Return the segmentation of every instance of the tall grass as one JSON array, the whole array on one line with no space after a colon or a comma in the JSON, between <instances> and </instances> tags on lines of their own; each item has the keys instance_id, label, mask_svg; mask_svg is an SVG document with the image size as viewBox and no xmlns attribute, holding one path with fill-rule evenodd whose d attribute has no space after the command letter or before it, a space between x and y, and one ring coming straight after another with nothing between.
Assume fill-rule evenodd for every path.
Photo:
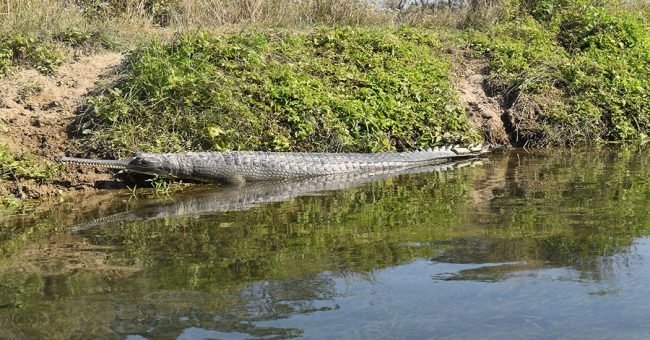
<instances>
[{"instance_id":1,"label":"tall grass","mask_svg":"<svg viewBox=\"0 0 650 340\"><path fill-rule=\"evenodd\" d=\"M241 24L260 24L270 26L301 27L315 25L380 25L393 24L396 17L394 11L383 9L373 3L360 0L177 0L115 0L111 1L89 0L0 0L1 28L5 31L41 32L54 31L70 26L80 27L105 23L107 18L114 19L119 18L121 22L130 21L147 22L153 26L168 27L175 29L192 28L213 28L223 26Z\"/></svg>"},{"instance_id":2,"label":"tall grass","mask_svg":"<svg viewBox=\"0 0 650 340\"><path fill-rule=\"evenodd\" d=\"M140 40L147 39L152 35L159 34L156 26L152 23L151 16L143 12L137 12L129 6L124 8L125 12L115 13L99 13L96 7L79 0L0 0L0 37L25 36L37 38L41 41L55 41L71 32L86 33L109 40L129 42L136 38Z\"/></svg>"},{"instance_id":3,"label":"tall grass","mask_svg":"<svg viewBox=\"0 0 650 340\"><path fill-rule=\"evenodd\" d=\"M392 25L396 17L393 11L382 9L377 9L374 4L355 0L306 0L302 1L282 0L206 0L199 1L187 0L178 0L169 6L169 24L178 28L193 27L214 27L246 23L262 24L266 26L299 27L318 25L344 25L363 26Z\"/></svg>"},{"instance_id":4,"label":"tall grass","mask_svg":"<svg viewBox=\"0 0 650 340\"><path fill-rule=\"evenodd\" d=\"M332 0L111 0L0 0L0 29L4 32L16 32L49 36L68 29L105 30L110 27L113 31L137 35L143 31L166 29L170 31L179 31L201 29L222 29L233 26L248 25L272 27L299 28L328 25L361 26L389 26L400 24L423 26L460 26L482 22L487 17L493 16L494 8L499 8L502 0L471 0L460 6L447 6L448 1L432 1L422 0L411 2L402 1Z\"/></svg>"},{"instance_id":5,"label":"tall grass","mask_svg":"<svg viewBox=\"0 0 650 340\"><path fill-rule=\"evenodd\" d=\"M480 28L484 28L495 22L500 17L502 10L502 4L504 0L474 0L462 1L454 0L450 1L446 0L421 0L413 2L407 2L400 0L394 0L388 2L389 7L398 11L396 23L419 27L440 28L465 29L469 27Z\"/></svg>"},{"instance_id":6,"label":"tall grass","mask_svg":"<svg viewBox=\"0 0 650 340\"><path fill-rule=\"evenodd\" d=\"M129 50L153 38L171 38L175 33L202 31L234 33L246 29L273 27L294 30L306 30L321 26L392 27L403 24L421 27L450 27L485 26L494 21L493 9L499 0L470 0L467 6L441 6L424 0L408 5L382 1L352 0L110 0L0 0L0 76L17 65L35 68L43 72L52 72L71 55L72 48L77 53L79 49L89 52L102 48Z\"/></svg>"}]
</instances>

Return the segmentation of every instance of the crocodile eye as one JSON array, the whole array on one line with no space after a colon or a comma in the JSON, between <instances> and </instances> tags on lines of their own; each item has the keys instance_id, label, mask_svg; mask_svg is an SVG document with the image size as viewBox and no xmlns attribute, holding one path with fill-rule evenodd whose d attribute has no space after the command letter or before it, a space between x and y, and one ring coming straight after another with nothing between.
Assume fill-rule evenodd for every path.
<instances>
[{"instance_id":1,"label":"crocodile eye","mask_svg":"<svg viewBox=\"0 0 650 340\"><path fill-rule=\"evenodd\" d=\"M154 166L160 163L160 160L156 157L151 155L145 154L136 155L134 159L134 163L145 166Z\"/></svg>"}]
</instances>

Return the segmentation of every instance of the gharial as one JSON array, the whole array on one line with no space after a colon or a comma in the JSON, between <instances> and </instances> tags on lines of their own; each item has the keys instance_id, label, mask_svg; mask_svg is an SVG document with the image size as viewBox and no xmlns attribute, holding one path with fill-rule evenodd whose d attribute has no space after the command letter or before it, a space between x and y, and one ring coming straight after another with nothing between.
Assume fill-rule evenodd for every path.
<instances>
[{"instance_id":1,"label":"gharial","mask_svg":"<svg viewBox=\"0 0 650 340\"><path fill-rule=\"evenodd\" d=\"M249 181L266 181L295 178L302 178L360 172L386 171L406 169L415 167L445 163L455 159L476 157L490 150L479 145L475 146L461 147L457 145L432 148L431 149L407 152L363 153L268 152L252 151L170 153L159 154L138 152L133 158L117 160L101 160L67 157L58 157L55 161L123 170L169 178L187 179L204 182L243 183Z\"/></svg>"}]
</instances>

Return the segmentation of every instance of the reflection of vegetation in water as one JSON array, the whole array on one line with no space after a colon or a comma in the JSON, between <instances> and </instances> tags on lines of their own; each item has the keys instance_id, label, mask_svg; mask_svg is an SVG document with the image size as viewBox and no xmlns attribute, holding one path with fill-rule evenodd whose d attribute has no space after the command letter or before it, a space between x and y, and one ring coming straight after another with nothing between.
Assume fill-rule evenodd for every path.
<instances>
[{"instance_id":1,"label":"reflection of vegetation in water","mask_svg":"<svg viewBox=\"0 0 650 340\"><path fill-rule=\"evenodd\" d=\"M531 156L519 154L508 157L505 175L507 180L496 192L495 196L487 205L491 218L487 223L480 223L485 237L468 239L439 257L441 261L486 262L537 260L546 261L554 265L571 265L597 277L611 265L607 256L623 252L634 243L634 239L650 232L650 214L647 209L650 204L650 186L647 179L650 174L649 148L617 148L611 152L553 151L538 151ZM477 221L473 215L469 220Z\"/></svg>"},{"instance_id":2,"label":"reflection of vegetation in water","mask_svg":"<svg viewBox=\"0 0 650 340\"><path fill-rule=\"evenodd\" d=\"M331 277L364 273L426 257L442 262L483 263L488 265L456 273L447 279L493 282L510 278L513 272L551 266L574 266L589 279L610 279L615 273L611 267L637 238L648 234L650 215L645 210L650 200L648 149L619 148L600 152L556 151L495 155L488 166L451 173L400 177L354 189L274 203L248 210L195 217L170 218L106 225L63 237L61 232L33 233L56 244L69 244L74 251L54 251L51 245L28 246L33 235L13 234L28 241L16 243L1 264L2 285L0 327L24 334L52 334L54 328L105 336L108 328L120 334L178 335L181 328L197 325L226 332L286 336L299 335L301 330L257 328L253 321L337 308L330 303L337 293ZM29 321L30 315L50 315L50 320ZM196 318L183 321L178 318L193 314Z\"/></svg>"},{"instance_id":3,"label":"reflection of vegetation in water","mask_svg":"<svg viewBox=\"0 0 650 340\"><path fill-rule=\"evenodd\" d=\"M237 321L227 320L215 324L208 315L249 315L248 307L269 287L242 286L243 283L265 279L298 277L312 281L298 291L296 281L285 289L273 288L273 292L284 295L261 312L255 314L255 318L262 319L298 312L308 312L335 307L309 303L305 299L332 294L330 279L319 276L317 272L342 269L362 272L431 255L431 249L400 247L394 244L416 238L426 240L444 238L450 225L458 223L457 205L465 201L469 172L441 180L434 174L415 179L401 178L331 195L307 197L242 212L233 212L199 218L168 218L151 222L141 221L85 231L86 240L94 247L118 245L118 249L109 250L103 264L114 269L101 271L88 264L87 268L79 268L59 276L57 301L42 303L47 298L45 281L51 280L52 269L44 268L39 272L12 277L13 286L27 289L14 296L3 295L2 300L12 303L26 319L33 309L46 310L56 320L53 324L69 329L65 315L74 315L87 323L102 324L97 320L114 320L124 313L133 319L142 318L147 320L171 314L167 320L174 320L196 308L200 309L201 321L220 329L260 335L297 335L296 330L256 329L253 325L243 326ZM98 311L98 316L89 319L83 308L74 302L78 297L93 300L91 310L108 302L94 300L101 291L131 302L116 312ZM132 320L123 320L116 328L141 332L145 327ZM140 301L143 295L152 310L143 312ZM129 259L133 270L115 268ZM41 334L37 324L25 327L36 334ZM207 293L188 294L185 289L198 289ZM160 292L160 299L152 298L150 292ZM24 285L31 280L38 280L33 285ZM182 322L166 321L177 326ZM89 253L81 258L93 258Z\"/></svg>"},{"instance_id":4,"label":"reflection of vegetation in water","mask_svg":"<svg viewBox=\"0 0 650 340\"><path fill-rule=\"evenodd\" d=\"M457 223L457 205L464 201L469 189L465 177L455 177L443 183L428 176L412 180L394 179L395 183L372 184L364 188L322 196L308 197L243 212L226 213L205 218L168 219L157 223L139 222L123 224L120 229L102 229L102 238L111 237L113 242L125 245L129 255L154 264L164 260L179 264L170 267L180 271L179 276L188 277L185 270L192 270L201 282L253 280L293 276L302 273L342 268L366 271L382 266L385 262L396 264L425 255L429 250L395 247L394 243L405 242L413 238L426 240L449 238L449 226ZM184 282L191 286L200 282Z\"/></svg>"}]
</instances>

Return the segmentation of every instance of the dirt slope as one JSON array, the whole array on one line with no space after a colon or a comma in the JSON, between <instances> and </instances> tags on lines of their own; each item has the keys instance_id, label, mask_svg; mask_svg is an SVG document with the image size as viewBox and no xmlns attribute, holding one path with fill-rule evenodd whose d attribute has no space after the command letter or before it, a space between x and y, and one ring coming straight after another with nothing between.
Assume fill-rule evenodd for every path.
<instances>
[{"instance_id":1,"label":"dirt slope","mask_svg":"<svg viewBox=\"0 0 650 340\"><path fill-rule=\"evenodd\" d=\"M52 160L56 156L75 151L76 145L70 134L76 128L72 125L78 107L84 102L85 96L97 86L98 82L111 76L123 59L122 55L115 53L102 53L89 56L84 56L59 68L57 73L48 77L33 70L23 70L0 80L0 143L4 143L17 153L29 152L44 160ZM55 189L59 190L93 188L96 182L113 181L113 176L106 172L89 169L69 168L62 172L60 180L50 187L36 186L25 183L18 183L14 191L18 191L19 196L30 197L39 197L47 195Z\"/></svg>"},{"instance_id":2,"label":"dirt slope","mask_svg":"<svg viewBox=\"0 0 650 340\"><path fill-rule=\"evenodd\" d=\"M455 80L461 103L467 108L470 120L474 126L481 134L489 144L510 146L511 143L508 136L506 128L502 119L507 110L501 101L500 96L489 96L485 86L485 77L483 73L484 66L480 61L461 58L462 64L456 65Z\"/></svg>"}]
</instances>

